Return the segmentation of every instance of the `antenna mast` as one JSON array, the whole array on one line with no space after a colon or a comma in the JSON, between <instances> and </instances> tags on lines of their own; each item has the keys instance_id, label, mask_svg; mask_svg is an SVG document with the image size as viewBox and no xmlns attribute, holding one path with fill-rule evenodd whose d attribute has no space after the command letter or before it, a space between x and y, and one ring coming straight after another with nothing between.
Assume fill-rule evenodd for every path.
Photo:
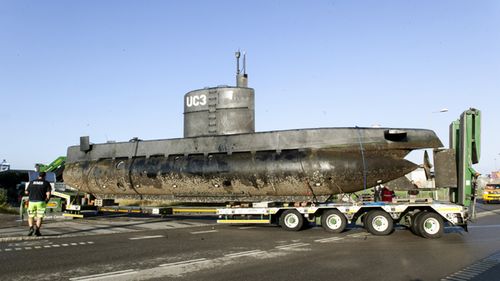
<instances>
[{"instance_id":1,"label":"antenna mast","mask_svg":"<svg viewBox=\"0 0 500 281\"><path fill-rule=\"evenodd\" d=\"M241 74L240 67L240 58L241 54L239 50L236 52L235 53L237 65L236 80L236 86L239 87L243 87L247 88L248 86L248 76L246 73L246 54L247 53L243 52L243 74Z\"/></svg>"}]
</instances>

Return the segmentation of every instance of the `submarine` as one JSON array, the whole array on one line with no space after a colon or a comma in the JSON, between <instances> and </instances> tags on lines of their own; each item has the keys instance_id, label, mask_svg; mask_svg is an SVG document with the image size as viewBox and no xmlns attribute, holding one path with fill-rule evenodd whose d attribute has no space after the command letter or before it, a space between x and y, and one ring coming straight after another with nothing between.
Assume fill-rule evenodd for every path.
<instances>
[{"instance_id":1,"label":"submarine","mask_svg":"<svg viewBox=\"0 0 500 281\"><path fill-rule=\"evenodd\" d=\"M184 138L153 140L143 140L136 138L123 142L93 144L88 136L80 137L80 144L68 147L63 179L67 185L83 192L90 193L99 198L165 199L182 202L208 202L307 201L319 202L335 194L355 192L399 178L416 169L418 165L404 158L412 150L438 148L444 146L432 130L404 128L369 128L365 127L319 128L255 132L255 90L248 86L245 55L240 69L240 52L236 52L236 86L221 86L190 91L184 97Z\"/></svg>"}]
</instances>

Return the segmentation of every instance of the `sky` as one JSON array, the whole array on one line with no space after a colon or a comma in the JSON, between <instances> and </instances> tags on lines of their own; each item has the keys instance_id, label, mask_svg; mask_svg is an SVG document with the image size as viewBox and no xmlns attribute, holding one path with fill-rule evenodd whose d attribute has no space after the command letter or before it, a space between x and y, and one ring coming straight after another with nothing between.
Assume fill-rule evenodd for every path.
<instances>
[{"instance_id":1,"label":"sky","mask_svg":"<svg viewBox=\"0 0 500 281\"><path fill-rule=\"evenodd\" d=\"M256 90L255 109L257 131L323 127L380 126L402 128L424 128L434 130L444 143L448 145L448 124L471 106L482 111L481 161L476 167L483 174L500 168L500 1L473 1L226 1L44 1L0 0L0 159L6 159L13 169L33 169L35 163L49 163L66 152L68 146L79 144L79 137L88 135L94 144L109 141L127 141L132 138L151 139L179 138L183 136L183 97L187 92L204 87L235 84L235 50L246 51L250 87Z\"/></svg>"}]
</instances>

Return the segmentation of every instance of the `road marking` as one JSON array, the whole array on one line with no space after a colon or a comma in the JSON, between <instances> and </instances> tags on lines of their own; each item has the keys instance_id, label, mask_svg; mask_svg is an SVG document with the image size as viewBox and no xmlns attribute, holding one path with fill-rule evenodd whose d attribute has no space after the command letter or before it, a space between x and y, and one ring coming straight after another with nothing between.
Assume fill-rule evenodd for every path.
<instances>
[{"instance_id":1,"label":"road marking","mask_svg":"<svg viewBox=\"0 0 500 281\"><path fill-rule=\"evenodd\" d=\"M314 242L323 243L333 242L338 241L344 239L343 237L329 237L331 238L327 238L314 240Z\"/></svg>"},{"instance_id":2,"label":"road marking","mask_svg":"<svg viewBox=\"0 0 500 281\"><path fill-rule=\"evenodd\" d=\"M207 269L211 269L224 266L228 266L238 262L238 257L248 256L248 258L257 259L269 259L285 255L293 254L290 252L278 251L273 249L266 251L256 249L242 252L224 254L221 256L213 258L202 258L175 262L163 264L155 267L144 269L132 269L110 273L100 274L85 276L69 279L72 281L84 281L99 280L107 278L124 281L143 280L148 280L152 279L161 280L169 280L183 275L190 272L199 272ZM300 246L311 245L304 243L295 243L283 246L288 247L292 246L296 247Z\"/></svg>"},{"instance_id":3,"label":"road marking","mask_svg":"<svg viewBox=\"0 0 500 281\"><path fill-rule=\"evenodd\" d=\"M94 242L90 241L86 241L88 242L82 242L67 244L68 243L62 244L40 245L34 246L35 245L30 246L20 247L7 248L2 250L0 248L0 252L5 251L11 251L15 250L15 251L39 249L58 248L62 246L65 247L70 246L87 245L94 244ZM20 243L19 244L11 245L12 246L22 246Z\"/></svg>"},{"instance_id":4,"label":"road marking","mask_svg":"<svg viewBox=\"0 0 500 281\"><path fill-rule=\"evenodd\" d=\"M163 235L155 235L151 236L146 236L134 237L128 239L130 240L138 240L147 239L160 238L165 236Z\"/></svg>"},{"instance_id":5,"label":"road marking","mask_svg":"<svg viewBox=\"0 0 500 281\"><path fill-rule=\"evenodd\" d=\"M109 278L133 274L139 272L132 269L127 269L129 270L126 270L111 272L106 273L83 276L68 279L70 280L79 281L87 281L100 279Z\"/></svg>"},{"instance_id":6,"label":"road marking","mask_svg":"<svg viewBox=\"0 0 500 281\"><path fill-rule=\"evenodd\" d=\"M354 238L358 238L365 235L366 234L360 233L355 233L357 234L352 234L345 236L347 237Z\"/></svg>"},{"instance_id":7,"label":"road marking","mask_svg":"<svg viewBox=\"0 0 500 281\"><path fill-rule=\"evenodd\" d=\"M475 273L475 274L464 271L460 271L460 272L455 274L454 276L456 277L465 278L471 278L479 274L477 273Z\"/></svg>"},{"instance_id":8,"label":"road marking","mask_svg":"<svg viewBox=\"0 0 500 281\"><path fill-rule=\"evenodd\" d=\"M195 235L198 234L210 233L219 232L216 230L208 230L206 231L202 231L190 232L190 233Z\"/></svg>"},{"instance_id":9,"label":"road marking","mask_svg":"<svg viewBox=\"0 0 500 281\"><path fill-rule=\"evenodd\" d=\"M475 277L483 273L500 264L500 251L471 265L440 280L444 281L455 280L459 280L463 281L470 280Z\"/></svg>"},{"instance_id":10,"label":"road marking","mask_svg":"<svg viewBox=\"0 0 500 281\"><path fill-rule=\"evenodd\" d=\"M205 258L199 258L201 259L197 259L184 261L177 262L164 264L159 265L159 267L164 267L179 266L195 264L197 263L209 261Z\"/></svg>"},{"instance_id":11,"label":"road marking","mask_svg":"<svg viewBox=\"0 0 500 281\"><path fill-rule=\"evenodd\" d=\"M450 278L445 280L456 281L466 281L469 279L458 278L460 277L448 277Z\"/></svg>"},{"instance_id":12,"label":"road marking","mask_svg":"<svg viewBox=\"0 0 500 281\"><path fill-rule=\"evenodd\" d=\"M494 215L499 215L499 212L497 211L484 211L486 212L481 212L476 214L475 216L476 218L480 218L485 216Z\"/></svg>"},{"instance_id":13,"label":"road marking","mask_svg":"<svg viewBox=\"0 0 500 281\"><path fill-rule=\"evenodd\" d=\"M232 258L238 257L242 257L245 256L254 255L266 253L265 251L259 250L250 250L252 251L247 251L235 253L227 254L223 256L227 257Z\"/></svg>"},{"instance_id":14,"label":"road marking","mask_svg":"<svg viewBox=\"0 0 500 281\"><path fill-rule=\"evenodd\" d=\"M292 244L285 245L279 246L274 247L281 250L284 250L296 248L302 247L310 245L309 243L294 243Z\"/></svg>"}]
</instances>

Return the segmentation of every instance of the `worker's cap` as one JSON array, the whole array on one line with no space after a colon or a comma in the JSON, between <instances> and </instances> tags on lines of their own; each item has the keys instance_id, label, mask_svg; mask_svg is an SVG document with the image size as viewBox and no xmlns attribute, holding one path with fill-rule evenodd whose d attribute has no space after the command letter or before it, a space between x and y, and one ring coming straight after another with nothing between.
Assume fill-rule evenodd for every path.
<instances>
[{"instance_id":1,"label":"worker's cap","mask_svg":"<svg viewBox=\"0 0 500 281\"><path fill-rule=\"evenodd\" d=\"M39 175L39 177L44 178L45 178L46 174L45 172L40 172Z\"/></svg>"}]
</instances>

